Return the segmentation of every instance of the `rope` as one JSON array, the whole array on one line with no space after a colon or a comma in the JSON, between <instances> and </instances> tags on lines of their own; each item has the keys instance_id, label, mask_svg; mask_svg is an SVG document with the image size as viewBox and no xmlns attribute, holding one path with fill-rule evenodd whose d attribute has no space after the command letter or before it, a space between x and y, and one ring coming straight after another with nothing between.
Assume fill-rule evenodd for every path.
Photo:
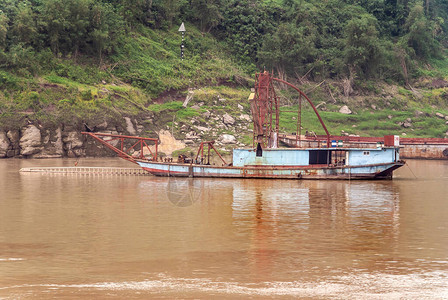
<instances>
[{"instance_id":1,"label":"rope","mask_svg":"<svg viewBox=\"0 0 448 300\"><path fill-rule=\"evenodd\" d=\"M404 163L408 166L408 167L412 174L415 178L415 179L419 179L417 177L412 170L407 162Z\"/></svg>"}]
</instances>

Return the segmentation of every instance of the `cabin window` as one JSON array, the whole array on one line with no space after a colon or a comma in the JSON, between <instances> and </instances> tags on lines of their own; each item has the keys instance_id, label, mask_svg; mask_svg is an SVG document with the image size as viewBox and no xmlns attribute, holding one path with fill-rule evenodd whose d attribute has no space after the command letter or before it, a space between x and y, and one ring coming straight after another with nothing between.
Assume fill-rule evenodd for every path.
<instances>
[{"instance_id":1,"label":"cabin window","mask_svg":"<svg viewBox=\"0 0 448 300\"><path fill-rule=\"evenodd\" d=\"M332 155L331 151L327 150L310 150L309 153L309 163L310 165L315 164L329 164L329 163L331 160Z\"/></svg>"},{"instance_id":2,"label":"cabin window","mask_svg":"<svg viewBox=\"0 0 448 300\"><path fill-rule=\"evenodd\" d=\"M370 155L370 151L365 151L364 150L363 155Z\"/></svg>"},{"instance_id":3,"label":"cabin window","mask_svg":"<svg viewBox=\"0 0 448 300\"><path fill-rule=\"evenodd\" d=\"M342 166L346 165L346 163L347 151L343 150L335 150L337 151L332 151L331 160L331 164L335 166Z\"/></svg>"},{"instance_id":4,"label":"cabin window","mask_svg":"<svg viewBox=\"0 0 448 300\"><path fill-rule=\"evenodd\" d=\"M262 155L263 151L261 146L259 142L257 145L256 154L257 157L262 157Z\"/></svg>"}]
</instances>

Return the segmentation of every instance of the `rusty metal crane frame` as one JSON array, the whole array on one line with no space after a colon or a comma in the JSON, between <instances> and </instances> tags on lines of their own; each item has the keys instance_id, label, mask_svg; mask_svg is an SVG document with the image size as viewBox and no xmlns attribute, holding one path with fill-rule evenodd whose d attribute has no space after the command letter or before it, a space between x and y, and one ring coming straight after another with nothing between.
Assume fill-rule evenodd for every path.
<instances>
[{"instance_id":1,"label":"rusty metal crane frame","mask_svg":"<svg viewBox=\"0 0 448 300\"><path fill-rule=\"evenodd\" d=\"M330 134L315 106L305 93L295 86L288 82L278 78L272 77L270 73L266 72L256 74L255 91L255 96L252 103L254 126L253 145L260 143L265 147L271 147L272 132L275 132L277 140L275 144L278 144L279 122L279 115L280 111L278 105L278 98L276 95L272 82L275 81L286 85L296 90L299 94L299 100L298 123L297 128L298 134L301 134L301 121L302 97L306 99L313 109L326 134L327 144L328 148L330 145ZM275 126L273 126L274 116L275 114ZM296 136L296 144L298 138Z\"/></svg>"},{"instance_id":2,"label":"rusty metal crane frame","mask_svg":"<svg viewBox=\"0 0 448 300\"><path fill-rule=\"evenodd\" d=\"M131 162L136 163L135 159L147 159L144 155L144 147L151 153L152 160L157 160L158 150L158 139L152 138L147 138L134 136L130 136L110 134L103 133L85 132L81 132L82 134L90 136L104 145L108 148L117 153L119 157L120 157ZM127 149L124 148L124 140L131 140L136 141L132 146ZM151 150L147 142L155 142L155 149L154 154ZM120 147L118 148L110 144L115 141L120 141ZM131 155L131 151L139 151L138 157ZM111 138L106 140L105 138Z\"/></svg>"},{"instance_id":3,"label":"rusty metal crane frame","mask_svg":"<svg viewBox=\"0 0 448 300\"><path fill-rule=\"evenodd\" d=\"M272 81L272 77L266 72L264 73L257 73L255 80L255 96L252 103L252 113L254 122L253 141L253 146L258 143L261 143L263 147L272 147L271 132L275 131L278 137L279 123L278 99ZM275 121L275 126L273 126L273 121ZM267 74L269 78L265 78Z\"/></svg>"},{"instance_id":4,"label":"rusty metal crane frame","mask_svg":"<svg viewBox=\"0 0 448 300\"><path fill-rule=\"evenodd\" d=\"M290 83L278 78L273 78L273 80L285 84L299 92L300 96L302 96L306 99L313 109L326 134L327 140L327 147L331 146L330 145L330 139L331 137L329 132L315 106L312 101L308 98L309 97L298 88ZM301 98L300 101L301 103Z\"/></svg>"},{"instance_id":5,"label":"rusty metal crane frame","mask_svg":"<svg viewBox=\"0 0 448 300\"><path fill-rule=\"evenodd\" d=\"M201 164L203 163L204 157L204 145L207 145L208 147L207 162L208 166L210 163L210 152L212 148L226 166L227 165L226 161L224 159L213 145L216 142L214 141L207 141L205 142L201 142L200 146L199 146L197 154L195 158L195 162L199 161L198 160L199 154L201 154L200 159Z\"/></svg>"}]
</instances>

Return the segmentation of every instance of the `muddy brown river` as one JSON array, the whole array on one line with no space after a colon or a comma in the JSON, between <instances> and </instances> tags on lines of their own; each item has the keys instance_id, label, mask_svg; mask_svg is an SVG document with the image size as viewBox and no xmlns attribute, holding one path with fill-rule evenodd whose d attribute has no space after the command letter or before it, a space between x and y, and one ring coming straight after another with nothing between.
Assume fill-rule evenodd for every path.
<instances>
[{"instance_id":1,"label":"muddy brown river","mask_svg":"<svg viewBox=\"0 0 448 300\"><path fill-rule=\"evenodd\" d=\"M74 166L75 160L11 160L0 160L0 299L153 299L197 299L262 298L356 299L448 299L448 161L427 161L409 160L408 165L396 171L393 181L319 181L163 178L149 176L19 173L19 168L42 166ZM81 159L77 166L105 166L134 167L130 163L114 159Z\"/></svg>"}]
</instances>

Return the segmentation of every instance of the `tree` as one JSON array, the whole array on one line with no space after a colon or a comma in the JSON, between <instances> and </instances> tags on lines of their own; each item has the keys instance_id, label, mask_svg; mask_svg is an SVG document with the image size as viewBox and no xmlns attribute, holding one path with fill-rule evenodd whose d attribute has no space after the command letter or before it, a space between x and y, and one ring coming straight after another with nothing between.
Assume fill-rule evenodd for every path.
<instances>
[{"instance_id":1,"label":"tree","mask_svg":"<svg viewBox=\"0 0 448 300\"><path fill-rule=\"evenodd\" d=\"M116 5L123 17L128 26L131 28L135 27L136 24L142 23L146 20L145 13L149 10L152 5L153 1L145 0L121 0L118 5Z\"/></svg>"},{"instance_id":2,"label":"tree","mask_svg":"<svg viewBox=\"0 0 448 300\"><path fill-rule=\"evenodd\" d=\"M132 29L136 28L137 25L141 24L157 28L166 28L171 26L173 22L179 15L181 10L186 4L186 0L120 0L120 5L114 7L119 7L119 10L128 26Z\"/></svg>"},{"instance_id":3,"label":"tree","mask_svg":"<svg viewBox=\"0 0 448 300\"><path fill-rule=\"evenodd\" d=\"M118 41L118 40L124 33L123 29L124 25L123 19L117 14L115 12L112 5L107 3L95 3L92 7L90 13L91 14L90 18L91 22L89 36L93 44L94 49L100 60L100 66L102 63L102 53L110 53L114 51L114 46Z\"/></svg>"},{"instance_id":4,"label":"tree","mask_svg":"<svg viewBox=\"0 0 448 300\"><path fill-rule=\"evenodd\" d=\"M351 71L349 72L356 71L362 74L369 74L376 65L379 59L379 55L380 53L378 48L379 40L377 28L377 20L370 14L365 13L348 21L345 27L345 49L344 54L346 63Z\"/></svg>"},{"instance_id":5,"label":"tree","mask_svg":"<svg viewBox=\"0 0 448 300\"><path fill-rule=\"evenodd\" d=\"M5 49L6 47L6 40L9 24L8 26L9 19L4 13L0 13L0 49Z\"/></svg>"},{"instance_id":6,"label":"tree","mask_svg":"<svg viewBox=\"0 0 448 300\"><path fill-rule=\"evenodd\" d=\"M416 56L422 58L427 59L432 56L436 55L438 47L437 41L433 38L432 34L433 30L432 31L433 24L426 18L422 4L416 3L412 8L408 16L404 25L404 31L405 33L403 37L409 47L412 48Z\"/></svg>"},{"instance_id":7,"label":"tree","mask_svg":"<svg viewBox=\"0 0 448 300\"><path fill-rule=\"evenodd\" d=\"M26 1L19 3L17 9L17 13L14 19L14 23L13 23L11 32L13 35L16 42L22 43L25 45L32 45L37 37L37 29L36 18L35 14L32 9L32 7L30 3Z\"/></svg>"},{"instance_id":8,"label":"tree","mask_svg":"<svg viewBox=\"0 0 448 300\"><path fill-rule=\"evenodd\" d=\"M316 32L312 30L312 28L303 26L297 27L292 23L281 24L272 36L267 36L264 40L263 46L259 54L260 59L269 68L275 68L282 78L287 74L296 74L294 73L304 74L306 66L316 61L317 55L316 43L317 37Z\"/></svg>"},{"instance_id":9,"label":"tree","mask_svg":"<svg viewBox=\"0 0 448 300\"><path fill-rule=\"evenodd\" d=\"M195 14L195 20L199 20L200 26L202 32L208 32L219 24L220 20L223 18L219 10L219 6L221 5L221 0L191 0L191 7Z\"/></svg>"},{"instance_id":10,"label":"tree","mask_svg":"<svg viewBox=\"0 0 448 300\"><path fill-rule=\"evenodd\" d=\"M71 53L78 54L80 48L84 46L87 40L87 33L90 24L89 15L89 7L93 0L47 0L43 2L39 22L41 29L46 37L53 52L58 53L60 52L64 54Z\"/></svg>"},{"instance_id":11,"label":"tree","mask_svg":"<svg viewBox=\"0 0 448 300\"><path fill-rule=\"evenodd\" d=\"M256 62L258 58L257 54L263 43L263 36L270 32L274 29L272 15L269 11L281 10L281 8L276 6L275 7L263 6L260 4L246 0L239 1L235 0L229 0L221 9L222 20L213 31L214 35L219 39L224 40L229 46L236 57L240 60L250 64Z\"/></svg>"}]
</instances>

